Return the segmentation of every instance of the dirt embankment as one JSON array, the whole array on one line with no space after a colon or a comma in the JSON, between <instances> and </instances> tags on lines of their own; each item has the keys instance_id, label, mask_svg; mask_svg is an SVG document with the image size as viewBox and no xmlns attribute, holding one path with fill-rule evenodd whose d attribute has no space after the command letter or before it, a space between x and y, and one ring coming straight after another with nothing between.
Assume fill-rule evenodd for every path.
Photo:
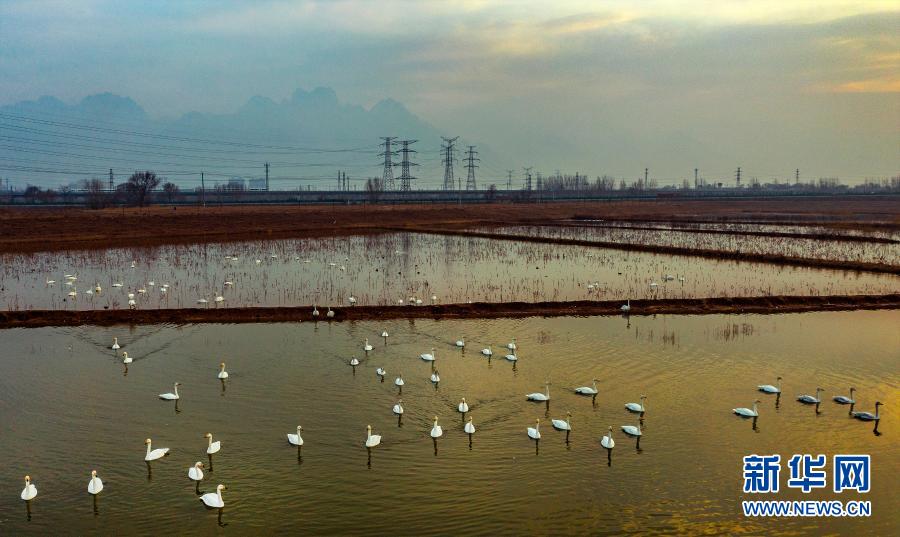
<instances>
[{"instance_id":1,"label":"dirt embankment","mask_svg":"<svg viewBox=\"0 0 900 537\"><path fill-rule=\"evenodd\" d=\"M133 247L191 243L339 236L382 232L385 226L413 231L419 227L457 229L481 225L529 225L575 219L605 219L641 221L785 222L804 225L815 224L839 228L878 229L900 229L900 196L866 198L842 197L791 199L776 198L691 200L672 199L555 203L440 205L269 206L173 207L92 210L75 208L0 208L0 253L64 250L89 248Z\"/></svg>"},{"instance_id":2,"label":"dirt embankment","mask_svg":"<svg viewBox=\"0 0 900 537\"><path fill-rule=\"evenodd\" d=\"M415 232L442 235L452 235L509 241L541 243L594 247L619 250L690 256L717 259L726 259L740 261L844 270L874 272L900 275L900 266L878 263L795 257L774 254L752 253L722 250L714 250L663 245L624 243L609 241L598 241L551 237L543 237L433 228L416 228Z\"/></svg>"},{"instance_id":3,"label":"dirt embankment","mask_svg":"<svg viewBox=\"0 0 900 537\"><path fill-rule=\"evenodd\" d=\"M227 308L214 309L106 310L76 311L42 310L0 312L0 329L92 325L100 326L154 324L235 323L295 322L308 321L331 322L394 319L459 319L508 317L601 316L623 315L621 301L530 302L453 304L420 306L360 306L334 309L335 315L329 320L323 313L314 318L312 306L294 307ZM882 295L848 295L815 297L790 296L691 299L631 300L630 316L666 314L767 314L799 312L874 309L900 309L900 294Z\"/></svg>"}]
</instances>

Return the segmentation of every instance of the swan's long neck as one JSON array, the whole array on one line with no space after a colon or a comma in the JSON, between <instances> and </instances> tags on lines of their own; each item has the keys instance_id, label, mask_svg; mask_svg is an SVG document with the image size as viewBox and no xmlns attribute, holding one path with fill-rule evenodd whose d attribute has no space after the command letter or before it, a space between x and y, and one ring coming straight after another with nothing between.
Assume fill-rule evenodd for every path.
<instances>
[{"instance_id":1,"label":"swan's long neck","mask_svg":"<svg viewBox=\"0 0 900 537\"><path fill-rule=\"evenodd\" d=\"M778 387L778 390L781 391L782 387L782 379L778 379L777 383Z\"/></svg>"},{"instance_id":2,"label":"swan's long neck","mask_svg":"<svg viewBox=\"0 0 900 537\"><path fill-rule=\"evenodd\" d=\"M224 503L222 497L222 490L221 488L217 488L217 493L218 499L220 503Z\"/></svg>"},{"instance_id":3,"label":"swan's long neck","mask_svg":"<svg viewBox=\"0 0 900 537\"><path fill-rule=\"evenodd\" d=\"M875 418L878 419L879 417L879 405L876 405L875 408Z\"/></svg>"},{"instance_id":4,"label":"swan's long neck","mask_svg":"<svg viewBox=\"0 0 900 537\"><path fill-rule=\"evenodd\" d=\"M208 447L212 445L213 440L211 435L209 435L208 438Z\"/></svg>"},{"instance_id":5,"label":"swan's long neck","mask_svg":"<svg viewBox=\"0 0 900 537\"><path fill-rule=\"evenodd\" d=\"M148 442L147 444L146 455L149 457L150 454L152 449L151 446L152 446L151 442Z\"/></svg>"},{"instance_id":6,"label":"swan's long neck","mask_svg":"<svg viewBox=\"0 0 900 537\"><path fill-rule=\"evenodd\" d=\"M596 380L593 380L592 385L594 391L598 391L597 390Z\"/></svg>"},{"instance_id":7,"label":"swan's long neck","mask_svg":"<svg viewBox=\"0 0 900 537\"><path fill-rule=\"evenodd\" d=\"M759 405L755 402L754 401L753 407L753 411L754 413L758 413L757 405Z\"/></svg>"},{"instance_id":8,"label":"swan's long neck","mask_svg":"<svg viewBox=\"0 0 900 537\"><path fill-rule=\"evenodd\" d=\"M550 397L549 388L549 384L546 384L545 387L545 394L548 399Z\"/></svg>"},{"instance_id":9,"label":"swan's long neck","mask_svg":"<svg viewBox=\"0 0 900 537\"><path fill-rule=\"evenodd\" d=\"M176 383L174 386L174 393L177 398L178 396L178 388Z\"/></svg>"}]
</instances>

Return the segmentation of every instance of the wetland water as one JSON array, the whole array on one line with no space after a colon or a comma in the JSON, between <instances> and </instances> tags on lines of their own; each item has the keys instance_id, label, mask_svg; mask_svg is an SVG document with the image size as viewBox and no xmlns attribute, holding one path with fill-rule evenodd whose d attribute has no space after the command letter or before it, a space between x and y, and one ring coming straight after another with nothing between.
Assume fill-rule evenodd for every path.
<instances>
[{"instance_id":1,"label":"wetland water","mask_svg":"<svg viewBox=\"0 0 900 537\"><path fill-rule=\"evenodd\" d=\"M751 315L370 322L16 329L0 331L0 449L5 461L0 467L0 534L248 534L268 531L319 534L650 534L669 533L896 534L900 529L895 478L899 470L900 312L877 311L755 316ZM871 519L747 519L741 513L742 492L742 456L754 453L773 455L863 453L872 454L872 491L865 495L817 491L805 496L784 486L786 467L782 471L782 492L764 499L871 499ZM203 509L186 474L188 466L205 459L206 431L223 443L201 490L225 483L223 513ZM876 399L886 404L877 437L872 425L848 418L848 408L831 403L831 396L845 393L856 386L857 410L871 410ZM572 413L570 442L544 422L538 450L524 432L538 418L563 417ZM648 394L641 449L618 428L639 421L622 406ZM476 428L471 450L455 407L466 396ZM171 447L171 455L152 464L152 478L143 460L145 437L156 447ZM31 474L39 492L28 515L19 495L24 474ZM390 409L399 396L391 381L400 372L406 380L402 427ZM793 400L797 394L814 392L817 385L826 389L820 413ZM368 464L363 442L367 423L384 438ZM756 425L731 413L733 407L750 406L755 398L763 400ZM441 380L436 389L429 380L431 367L417 356L435 347ZM525 401L525 394L542 390L545 379L552 381L550 407ZM93 468L106 484L95 506L85 489ZM305 428L302 460L284 437L300 423ZM757 384L771 383L784 376L782 400L756 392ZM127 372L109 347L115 336L134 359ZM609 461L597 439L612 425L617 443ZM503 358L502 346L515 336L520 356L515 368ZM596 403L571 391L600 378ZM156 398L181 381L179 408ZM445 430L435 449L428 432L436 414ZM215 373L223 359L230 374L224 390ZM490 362L477 351L490 344L495 352ZM379 383L375 367L386 367L389 380ZM366 358L361 348L367 336L375 348ZM452 345L463 335L468 345L464 354ZM355 354L362 362L355 370L346 363Z\"/></svg>"},{"instance_id":2,"label":"wetland water","mask_svg":"<svg viewBox=\"0 0 900 537\"><path fill-rule=\"evenodd\" d=\"M580 300L587 299L606 300L792 295L882 294L897 291L900 281L896 275L741 262L575 246L506 241L470 237L401 233L321 239L75 251L0 255L0 304L7 310L50 309L127 309L129 292L133 294L136 308L216 307L215 297L221 295L223 307L262 306L346 306L352 294L360 305L391 305L414 298L430 304L432 295L441 303ZM78 277L69 283L65 275ZM201 298L209 302L198 307Z\"/></svg>"}]
</instances>

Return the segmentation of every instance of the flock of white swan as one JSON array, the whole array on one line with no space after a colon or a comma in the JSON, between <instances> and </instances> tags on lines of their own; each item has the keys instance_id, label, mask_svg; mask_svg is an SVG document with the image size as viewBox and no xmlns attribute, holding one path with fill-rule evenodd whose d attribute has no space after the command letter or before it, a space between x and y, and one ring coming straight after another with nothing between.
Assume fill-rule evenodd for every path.
<instances>
[{"instance_id":1,"label":"flock of white swan","mask_svg":"<svg viewBox=\"0 0 900 537\"><path fill-rule=\"evenodd\" d=\"M224 484L218 484L215 492L201 494L200 499L207 508L220 509L225 505L222 493L226 488ZM456 407L463 418L463 430L469 437L470 444L476 429L472 415L466 416L470 408L464 396ZM149 468L150 463L165 458L171 450L167 447L154 448L150 437L144 441L146 448L144 459ZM432 347L429 352L420 354L419 358L432 366L431 382L436 385L441 380L435 365L438 351ZM199 460L187 469L187 477L196 484L198 495L200 482L204 479L204 464ZM371 450L381 444L382 436L373 432L371 425L367 425L363 444L371 456ZM89 494L96 496L103 491L103 483L96 470L91 470L87 488ZM526 393L526 399L535 402L546 402L549 411L551 382L546 381L543 392ZM565 419L551 419L553 429L566 432L566 443L572 430L571 413L567 412ZM25 486L20 495L21 499L29 502L37 496L38 491L30 475L25 475ZM114 337L110 347L126 366L134 361L127 351L122 350L118 337ZM287 443L301 449L304 444L302 425L297 425L296 432L286 433ZM625 409L640 416L641 423L646 409L646 396L641 394L639 403L625 403ZM596 377L590 386L582 386L574 389L575 394L596 398L599 392ZM518 360L516 341L514 337L504 348L506 360L515 364ZM206 454L211 457L222 449L221 441L214 441L211 433L206 433L207 445ZM181 397L178 390L181 382L173 382L173 392L159 393L158 399L177 402ZM439 416L435 416L429 434L435 442L444 435ZM615 447L612 425L600 440L600 445L610 451ZM628 436L639 438L644 434L640 425L621 425L621 430ZM537 442L541 440L540 419L536 419L534 426L525 428L527 436ZM224 383L229 377L224 361L219 366L216 378ZM403 402L401 397L392 408L392 412L400 418L404 413ZM400 373L393 381L400 395L405 382ZM367 355L374 349L367 337L361 348ZM374 371L383 383L387 373L383 366ZM480 350L480 354L490 359L494 352L489 346ZM466 347L465 338L455 341L455 346L462 350ZM355 368L361 362L353 356L348 363ZM387 341L389 335L386 330L379 335Z\"/></svg>"},{"instance_id":2,"label":"flock of white swan","mask_svg":"<svg viewBox=\"0 0 900 537\"><path fill-rule=\"evenodd\" d=\"M855 418L862 421L873 421L877 422L880 420L879 407L884 406L882 402L875 402L874 413L863 411L854 411L853 409L856 404L854 395L856 391L855 387L850 387L849 396L838 395L831 398L835 403L843 405L850 405L850 415ZM806 394L798 395L795 399L801 403L818 407L822 402L822 394L825 390L820 387L816 387L815 396ZM762 401L758 399L754 401L752 408L741 407L732 409L733 413L741 417L757 419L759 416L758 404ZM764 393L776 395L779 400L782 393L782 377L778 376L776 380L776 385L766 384L757 386L757 390Z\"/></svg>"}]
</instances>

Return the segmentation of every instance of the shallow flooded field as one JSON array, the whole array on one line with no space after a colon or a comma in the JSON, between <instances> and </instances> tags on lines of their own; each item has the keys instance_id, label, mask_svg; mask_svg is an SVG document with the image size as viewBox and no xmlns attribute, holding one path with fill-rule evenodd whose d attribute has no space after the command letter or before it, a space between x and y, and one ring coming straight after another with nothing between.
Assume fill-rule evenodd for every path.
<instances>
[{"instance_id":1,"label":"shallow flooded field","mask_svg":"<svg viewBox=\"0 0 900 537\"><path fill-rule=\"evenodd\" d=\"M340 238L114 249L7 255L0 256L0 304L7 310L42 309L124 309L132 299L136 308L275 306L317 305L321 308L349 305L351 295L357 304L381 305L441 303L575 300L588 299L608 300L789 295L881 294L897 291L900 278L892 275L729 261L574 246L405 233Z\"/></svg>"},{"instance_id":2,"label":"shallow flooded field","mask_svg":"<svg viewBox=\"0 0 900 537\"><path fill-rule=\"evenodd\" d=\"M428 321L25 329L0 331L0 451L5 455L0 470L0 534L258 533L263 531L344 534L622 534L701 533L804 534L835 533L896 534L900 526L893 486L900 464L898 436L900 313L889 311L786 315ZM741 495L743 455L778 454L872 454L872 492L833 494L830 488L805 495L786 487L787 465L783 465L779 495ZM741 516L741 499L859 499L872 501L872 519L754 519ZM223 512L204 510L186 469L199 460L208 465L202 493L225 483ZM847 392L856 387L857 410L872 410L875 400L885 403L877 436L872 424L855 420L830 397ZM621 433L620 425L638 425L640 417L623 406L647 394L641 444ZM456 406L465 396L477 431L469 442ZM143 461L147 437L171 454L148 467ZM826 390L819 410L794 401L797 394L814 392L818 385ZM40 492L29 508L17 497L28 473ZM749 406L762 399L757 422L733 416L731 408ZM772 383L784 376L783 398L757 393L756 385ZM106 486L95 502L85 489L94 468ZM435 387L429 380L432 368L418 356L433 349L441 382ZM563 418L571 412L571 437L551 429L548 418ZM368 456L363 444L368 424L384 439ZM526 401L526 393L542 391L550 380L550 406ZM134 360L127 370L110 346L114 336ZM589 385L597 377L597 400L574 395L573 387ZM300 454L285 438L302 424L305 446ZM205 453L207 431L223 444L210 463ZM156 397L181 381L179 406ZM609 456L598 440L611 425L616 445ZM519 348L515 367L502 356L513 337ZM445 433L435 444L428 434L437 415ZM231 374L224 385L215 377L222 360ZM390 409L402 396L405 411L400 422ZM539 444L525 434L541 418ZM392 381L400 373L406 382L401 396ZM489 345L495 353L490 361L478 352ZM387 382L378 382L377 367L387 369ZM375 348L367 355L361 350L366 337ZM347 364L354 355L362 361L355 369ZM465 337L465 353L452 342Z\"/></svg>"},{"instance_id":3,"label":"shallow flooded field","mask_svg":"<svg viewBox=\"0 0 900 537\"><path fill-rule=\"evenodd\" d=\"M720 234L692 233L683 229L662 230L621 227L603 227L585 225L568 227L556 226L508 226L497 229L504 234L611 242L626 244L657 245L756 254L768 254L792 257L900 265L900 243L860 242L831 241L802 238L758 236L735 234ZM722 226L710 229L727 229Z\"/></svg>"},{"instance_id":4,"label":"shallow flooded field","mask_svg":"<svg viewBox=\"0 0 900 537\"><path fill-rule=\"evenodd\" d=\"M632 221L626 220L599 220L581 219L565 221L570 225L576 226L619 227L627 229L664 228L689 232L693 230L710 230L718 232L755 233L786 233L812 235L830 235L852 237L863 237L880 240L900 241L900 233L887 229L858 229L846 227L836 227L820 225L806 225L800 224L792 225L719 221L713 222L689 222L685 221L651 220Z\"/></svg>"}]
</instances>

